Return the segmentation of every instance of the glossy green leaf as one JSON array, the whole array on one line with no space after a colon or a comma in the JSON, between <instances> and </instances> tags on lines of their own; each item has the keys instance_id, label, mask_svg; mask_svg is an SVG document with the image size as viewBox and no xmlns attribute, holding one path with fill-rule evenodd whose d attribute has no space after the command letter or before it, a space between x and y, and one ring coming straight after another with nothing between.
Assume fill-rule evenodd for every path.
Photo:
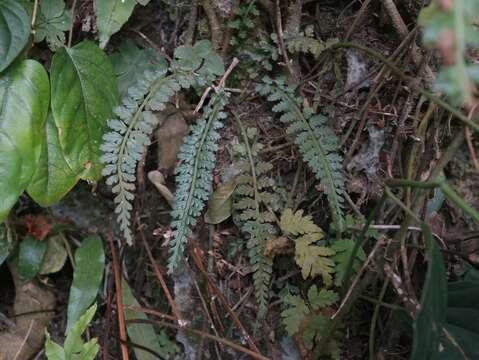
<instances>
[{"instance_id":1,"label":"glossy green leaf","mask_svg":"<svg viewBox=\"0 0 479 360\"><path fill-rule=\"evenodd\" d=\"M74 173L79 173L81 178L87 180L96 180L100 178L102 165L99 160L101 154L100 147L103 135L107 127L107 120L112 117L112 112L118 101L118 93L115 75L109 59L105 53L96 45L90 42L82 42L74 47L61 49L54 55L51 68L52 98L51 103L53 118L58 129L59 141L67 162Z\"/></svg>"},{"instance_id":2,"label":"glossy green leaf","mask_svg":"<svg viewBox=\"0 0 479 360\"><path fill-rule=\"evenodd\" d=\"M26 60L10 68L0 78L0 192L2 196L0 203L0 222L4 219L31 179L37 165L43 140L43 129L49 105L49 85L48 76L42 65L33 60Z\"/></svg>"},{"instance_id":3,"label":"glossy green leaf","mask_svg":"<svg viewBox=\"0 0 479 360\"><path fill-rule=\"evenodd\" d=\"M428 264L428 268L424 284L421 295L420 304L421 308L417 313L413 323L413 345L410 360L436 360L445 323L447 307L447 279L442 255L436 242L432 237L429 227L426 225L422 225L423 234L426 240Z\"/></svg>"},{"instance_id":4,"label":"glossy green leaf","mask_svg":"<svg viewBox=\"0 0 479 360\"><path fill-rule=\"evenodd\" d=\"M0 0L0 73L9 66L26 45L31 29L30 18L24 8L14 0Z\"/></svg>"},{"instance_id":5,"label":"glossy green leaf","mask_svg":"<svg viewBox=\"0 0 479 360\"><path fill-rule=\"evenodd\" d=\"M67 332L96 298L101 282L103 275L105 258L102 241L100 237L96 235L85 238L75 254L75 268L73 276L73 282L70 289L67 316Z\"/></svg>"},{"instance_id":6,"label":"glossy green leaf","mask_svg":"<svg viewBox=\"0 0 479 360\"><path fill-rule=\"evenodd\" d=\"M232 199L231 197L236 187L236 183L233 181L228 181L223 185L216 190L211 196L208 203L208 209L205 215L205 222L212 224L218 224L222 222L231 216L232 208Z\"/></svg>"},{"instance_id":7,"label":"glossy green leaf","mask_svg":"<svg viewBox=\"0 0 479 360\"><path fill-rule=\"evenodd\" d=\"M19 246L18 263L18 272L20 276L23 280L31 280L39 271L47 249L47 242L38 240L32 237L28 236L21 241Z\"/></svg>"},{"instance_id":8,"label":"glossy green leaf","mask_svg":"<svg viewBox=\"0 0 479 360\"><path fill-rule=\"evenodd\" d=\"M71 16L69 11L65 9L65 2L62 0L41 0L39 8L40 10L38 14L35 28L34 41L39 42L46 40L50 49L54 51L65 44L65 36L64 32L69 30L71 20Z\"/></svg>"},{"instance_id":9,"label":"glossy green leaf","mask_svg":"<svg viewBox=\"0 0 479 360\"><path fill-rule=\"evenodd\" d=\"M29 185L27 191L34 201L44 207L50 206L57 202L72 189L79 179L79 174L75 174L65 159L64 154L60 146L58 136L58 129L50 113L45 124L45 140L42 145L42 149L38 165Z\"/></svg>"},{"instance_id":10,"label":"glossy green leaf","mask_svg":"<svg viewBox=\"0 0 479 360\"><path fill-rule=\"evenodd\" d=\"M47 243L48 244L47 248L46 253L40 267L39 274L44 275L54 273L60 271L63 267L66 261L67 257L67 252L64 245L62 237L60 235L56 235L48 238Z\"/></svg>"},{"instance_id":11,"label":"glossy green leaf","mask_svg":"<svg viewBox=\"0 0 479 360\"><path fill-rule=\"evenodd\" d=\"M144 347L151 350L165 358L169 355L178 351L176 344L170 340L164 332L159 335L156 333L154 328L151 324L143 323L127 323L127 332L130 339L133 343ZM122 281L122 298L125 309L125 320L138 319L145 320L149 319L144 313L128 310L126 306L131 306L140 307L140 305L133 295L127 282ZM158 358L151 353L143 350L138 347L134 347L134 350L137 360L155 360Z\"/></svg>"},{"instance_id":12,"label":"glossy green leaf","mask_svg":"<svg viewBox=\"0 0 479 360\"><path fill-rule=\"evenodd\" d=\"M98 31L99 33L100 47L104 48L112 35L119 31L123 25L127 22L133 11L137 3L145 6L150 0L111 0L107 1L101 0L95 0L95 5Z\"/></svg>"}]
</instances>

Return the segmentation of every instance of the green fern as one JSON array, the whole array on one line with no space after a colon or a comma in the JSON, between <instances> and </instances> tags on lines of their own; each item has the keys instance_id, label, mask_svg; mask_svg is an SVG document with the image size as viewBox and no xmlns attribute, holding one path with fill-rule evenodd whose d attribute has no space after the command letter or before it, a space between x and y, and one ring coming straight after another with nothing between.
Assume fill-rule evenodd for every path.
<instances>
[{"instance_id":1,"label":"green fern","mask_svg":"<svg viewBox=\"0 0 479 360\"><path fill-rule=\"evenodd\" d=\"M331 248L319 245L318 242L323 238L323 232L318 226L314 224L310 216L303 216L303 211L299 210L295 213L290 209L285 209L281 216L280 224L281 230L294 239L295 243L295 261L301 269L303 278L314 277L321 274L324 283L328 286L332 285L333 277L335 263L331 258L336 252Z\"/></svg>"},{"instance_id":2,"label":"green fern","mask_svg":"<svg viewBox=\"0 0 479 360\"><path fill-rule=\"evenodd\" d=\"M312 54L316 59L326 50L338 43L338 39L334 39L334 38L323 41L308 36L300 35L287 39L287 48L289 52L296 53L302 52L303 53L308 53Z\"/></svg>"},{"instance_id":3,"label":"green fern","mask_svg":"<svg viewBox=\"0 0 479 360\"><path fill-rule=\"evenodd\" d=\"M295 135L295 141L298 146L303 159L310 167L321 184L327 196L333 219L340 234L344 229L343 210L344 178L341 172L342 166L342 158L339 154L337 137L331 128L327 126L325 116L315 115L310 107L303 105L305 99L294 95L295 88L284 84L283 80L272 80L266 77L261 84L257 86L257 91L262 95L266 96L269 101L277 103L273 108L274 112L282 113L280 120L288 125L287 132Z\"/></svg>"},{"instance_id":4,"label":"green fern","mask_svg":"<svg viewBox=\"0 0 479 360\"><path fill-rule=\"evenodd\" d=\"M276 196L271 190L275 183L267 174L272 168L272 164L258 161L258 154L263 145L253 141L255 137L255 129L244 130L240 122L243 143L235 146L235 150L241 156L236 166L239 173L236 178L237 186L234 194L235 198L233 206L238 215L241 231L248 236L248 253L253 273L253 278L256 298L258 305L258 318L265 318L268 308L269 290L273 265L273 259L265 254L265 248L267 241L275 236L277 230L274 224L275 218L272 212L276 207L277 201Z\"/></svg>"},{"instance_id":5,"label":"green fern","mask_svg":"<svg viewBox=\"0 0 479 360\"><path fill-rule=\"evenodd\" d=\"M217 130L223 126L222 122L226 117L226 113L222 111L228 101L229 95L221 89L211 99L208 105L204 108L202 117L192 126L189 134L185 139L177 158L182 162L176 167L176 189L173 209L171 214L173 219L171 225L174 230L173 238L170 244L170 253L168 263L168 272L172 274L182 259L187 237L192 233L191 228L195 224L211 194L213 174L216 162L215 154L218 148L217 143L220 137Z\"/></svg>"},{"instance_id":6,"label":"green fern","mask_svg":"<svg viewBox=\"0 0 479 360\"><path fill-rule=\"evenodd\" d=\"M136 86L129 89L128 94L122 101L122 105L115 110L116 119L109 120L108 124L111 131L105 134L103 138L104 142L101 148L104 154L101 159L105 165L102 174L107 177L106 183L113 186L112 191L116 196L114 200L116 207L115 211L118 215L117 219L124 236L128 243L132 244L133 237L131 229L131 213L134 196L137 163L141 158L146 146L150 145L150 137L157 124L157 119L153 112L163 110L166 103L172 95L182 88L187 88L194 83L194 78L179 72L165 77L165 71L154 72L146 71L143 78L139 80Z\"/></svg>"},{"instance_id":7,"label":"green fern","mask_svg":"<svg viewBox=\"0 0 479 360\"><path fill-rule=\"evenodd\" d=\"M323 330L329 325L330 319L325 309L334 305L339 299L338 294L331 290L322 289L319 291L315 284L308 290L307 297L307 302L299 296L288 294L285 298L284 302L285 304L284 309L281 314L283 325L290 337L300 335L303 340L307 342L312 342L316 338L320 337ZM321 349L323 354L328 354L334 359L340 359L340 345L339 340L341 337L341 332L336 332L335 336L330 340L325 349Z\"/></svg>"},{"instance_id":8,"label":"green fern","mask_svg":"<svg viewBox=\"0 0 479 360\"><path fill-rule=\"evenodd\" d=\"M112 192L116 195L114 200L119 224L127 243L131 245L133 241L133 234L131 228L131 212L133 208L136 174L136 167L150 141L150 137L157 124L157 119L153 111L162 111L170 98L181 89L186 89L192 86L206 86L214 80L216 75L221 73L222 61L213 51L209 42L201 41L193 47L178 47L175 53L175 57L170 66L170 74L167 76L167 70L163 63L159 63L156 71L146 70L143 74L139 75L135 86L129 88L127 94L123 99L121 105L115 111L116 118L108 121L110 131L104 135L101 148L103 153L102 161L105 165L102 174L107 177L106 183L112 186Z\"/></svg>"}]
</instances>

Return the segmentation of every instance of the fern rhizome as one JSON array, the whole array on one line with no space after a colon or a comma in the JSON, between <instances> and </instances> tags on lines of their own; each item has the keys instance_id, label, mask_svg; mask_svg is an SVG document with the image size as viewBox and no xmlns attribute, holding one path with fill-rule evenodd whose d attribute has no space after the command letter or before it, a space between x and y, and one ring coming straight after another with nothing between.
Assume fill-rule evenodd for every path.
<instances>
[{"instance_id":1,"label":"fern rhizome","mask_svg":"<svg viewBox=\"0 0 479 360\"><path fill-rule=\"evenodd\" d=\"M212 96L209 103L204 109L201 118L191 127L189 135L185 139L178 156L181 163L176 167L176 189L172 215L173 220L171 225L174 230L173 238L170 244L170 254L168 264L169 273L173 272L182 259L184 247L191 232L191 227L195 225L211 193L212 187L213 172L216 162L215 154L218 148L217 143L220 137L218 131L223 125L223 121L226 117L226 113L222 111L227 103L229 96L225 91L219 88L217 93Z\"/></svg>"},{"instance_id":2,"label":"fern rhizome","mask_svg":"<svg viewBox=\"0 0 479 360\"><path fill-rule=\"evenodd\" d=\"M267 312L268 306L270 284L273 267L273 258L265 254L266 243L278 233L275 224L275 216L273 212L278 201L272 190L275 182L267 175L272 169L272 164L260 161L259 152L262 148L262 144L255 142L255 129L251 128L246 131L238 120L241 131L243 143L237 145L235 150L241 156L235 167L238 172L236 179L237 186L234 194L235 200L233 206L238 213L237 217L241 230L248 238L247 247L253 274L256 299L258 304L258 318L264 318Z\"/></svg>"},{"instance_id":3,"label":"fern rhizome","mask_svg":"<svg viewBox=\"0 0 479 360\"><path fill-rule=\"evenodd\" d=\"M303 159L309 166L321 184L327 196L332 216L336 225L336 228L340 234L344 229L343 209L344 179L342 172L342 158L338 152L338 141L334 131L327 125L325 116L314 114L312 107L304 105L304 98L295 95L295 87L285 84L283 80L273 80L267 77L257 86L257 90L261 95L266 96L269 101L276 103L273 107L273 111L281 114L280 121L287 125L287 132L294 135L296 143Z\"/></svg>"}]
</instances>

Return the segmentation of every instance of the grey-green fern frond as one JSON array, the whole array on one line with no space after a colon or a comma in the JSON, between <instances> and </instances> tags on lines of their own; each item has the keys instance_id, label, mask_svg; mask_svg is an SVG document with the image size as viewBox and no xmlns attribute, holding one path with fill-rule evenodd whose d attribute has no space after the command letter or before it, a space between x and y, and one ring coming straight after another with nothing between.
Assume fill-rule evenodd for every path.
<instances>
[{"instance_id":1,"label":"grey-green fern frond","mask_svg":"<svg viewBox=\"0 0 479 360\"><path fill-rule=\"evenodd\" d=\"M276 236L277 230L274 224L275 217L271 210L275 209L278 202L277 196L272 191L275 182L267 175L272 168L272 164L263 162L258 159L259 152L262 148L262 144L255 142L255 129L244 130L238 119L241 128L243 143L236 146L236 152L240 154L240 159L236 166L239 173L235 179L237 186L234 195L234 209L238 213L237 220L240 224L241 231L247 235L248 239L247 245L250 262L253 272L253 279L256 299L258 306L258 318L263 319L267 313L271 276L273 268L273 258L266 255L265 250L267 241Z\"/></svg>"},{"instance_id":2,"label":"grey-green fern frond","mask_svg":"<svg viewBox=\"0 0 479 360\"><path fill-rule=\"evenodd\" d=\"M131 213L133 205L136 175L136 167L150 141L150 137L157 124L157 117L151 112L163 110L166 102L178 91L182 88L189 88L195 81L195 77L191 74L179 72L166 76L166 70L153 72L148 70L138 81L136 86L130 88L121 105L114 110L117 118L109 120L108 124L111 131L104 135L101 148L103 152L102 161L105 165L103 175L107 177L106 183L112 186L112 192L116 195L114 201L116 207L117 219L124 236L128 243L132 245L133 237L131 226Z\"/></svg>"},{"instance_id":3,"label":"grey-green fern frond","mask_svg":"<svg viewBox=\"0 0 479 360\"><path fill-rule=\"evenodd\" d=\"M326 123L326 118L321 115L316 115L310 107L304 105L304 98L294 95L295 87L285 85L283 81L264 78L263 83L257 86L257 91L262 95L266 96L269 101L276 103L273 107L273 111L281 114L280 121L287 125L287 132L295 135L295 142L298 146L303 159L309 166L321 184L327 196L333 219L339 232L344 230L343 206L344 200L344 178L342 172L342 158L338 151L338 141L334 132Z\"/></svg>"},{"instance_id":4,"label":"grey-green fern frond","mask_svg":"<svg viewBox=\"0 0 479 360\"><path fill-rule=\"evenodd\" d=\"M228 94L220 89L211 99L209 103L204 109L201 118L191 127L189 135L185 139L178 156L180 163L176 169L176 189L173 208L171 215L173 219L171 225L174 231L170 246L168 265L168 272L173 273L183 257L184 248L188 237L192 232L191 227L195 225L211 193L212 187L213 173L216 163L215 154L218 148L218 142L220 136L217 130L223 126L222 122L226 117L226 113L222 111L228 100Z\"/></svg>"}]
</instances>

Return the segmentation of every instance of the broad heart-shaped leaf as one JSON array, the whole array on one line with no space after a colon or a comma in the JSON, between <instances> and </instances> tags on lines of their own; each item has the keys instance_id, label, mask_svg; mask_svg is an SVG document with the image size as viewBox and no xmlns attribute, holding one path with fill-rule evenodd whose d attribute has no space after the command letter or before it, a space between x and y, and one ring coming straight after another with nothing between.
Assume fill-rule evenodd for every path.
<instances>
[{"instance_id":1,"label":"broad heart-shaped leaf","mask_svg":"<svg viewBox=\"0 0 479 360\"><path fill-rule=\"evenodd\" d=\"M112 35L119 31L123 25L127 22L133 11L136 4L146 5L150 0L95 0L95 5L98 31L99 33L100 47L104 48Z\"/></svg>"},{"instance_id":2,"label":"broad heart-shaped leaf","mask_svg":"<svg viewBox=\"0 0 479 360\"><path fill-rule=\"evenodd\" d=\"M21 241L19 246L18 263L18 272L21 278L26 281L31 280L39 271L44 257L47 249L47 242L38 240L32 237L28 236Z\"/></svg>"},{"instance_id":3,"label":"broad heart-shaped leaf","mask_svg":"<svg viewBox=\"0 0 479 360\"><path fill-rule=\"evenodd\" d=\"M0 77L0 192L2 196L0 203L0 221L4 220L9 211L28 184L36 168L44 138L44 124L48 110L50 88L47 74L42 65L33 60L26 60L12 67Z\"/></svg>"},{"instance_id":4,"label":"broad heart-shaped leaf","mask_svg":"<svg viewBox=\"0 0 479 360\"><path fill-rule=\"evenodd\" d=\"M30 32L31 31L30 18L24 8L15 0L0 0L0 72L7 68L22 50L27 43Z\"/></svg>"},{"instance_id":5,"label":"broad heart-shaped leaf","mask_svg":"<svg viewBox=\"0 0 479 360\"><path fill-rule=\"evenodd\" d=\"M423 224L421 228L426 241L428 262L428 267L420 301L421 308L417 313L413 323L413 345L410 360L436 360L439 350L446 318L447 302L447 279L442 255L436 242L432 237L429 227Z\"/></svg>"},{"instance_id":6,"label":"broad heart-shaped leaf","mask_svg":"<svg viewBox=\"0 0 479 360\"><path fill-rule=\"evenodd\" d=\"M42 149L38 165L29 185L27 191L34 201L44 207L50 206L60 200L77 182L79 178L79 174L75 174L66 161L58 139L58 130L51 114L49 114L45 126L45 140L42 145Z\"/></svg>"},{"instance_id":7,"label":"broad heart-shaped leaf","mask_svg":"<svg viewBox=\"0 0 479 360\"><path fill-rule=\"evenodd\" d=\"M70 289L67 316L67 332L92 303L96 298L103 275L105 258L102 241L100 237L95 235L85 238L75 254L75 269L73 277L73 282Z\"/></svg>"},{"instance_id":8,"label":"broad heart-shaped leaf","mask_svg":"<svg viewBox=\"0 0 479 360\"><path fill-rule=\"evenodd\" d=\"M113 108L118 104L118 93L115 75L112 66L108 57L98 46L91 42L83 42L71 48L61 48L53 57L51 72L52 94L51 104L53 117L59 133L59 142L65 156L66 161L74 173L80 174L80 178L87 180L96 180L100 178L102 166L100 162L102 137L107 127L107 120L112 117Z\"/></svg>"}]
</instances>

